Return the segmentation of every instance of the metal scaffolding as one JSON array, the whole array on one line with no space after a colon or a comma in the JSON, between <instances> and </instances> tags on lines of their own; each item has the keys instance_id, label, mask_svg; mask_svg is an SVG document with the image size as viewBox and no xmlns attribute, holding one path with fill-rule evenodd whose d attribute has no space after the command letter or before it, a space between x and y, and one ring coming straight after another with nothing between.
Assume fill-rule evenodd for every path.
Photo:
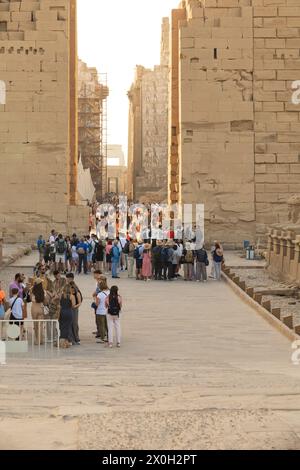
<instances>
[{"instance_id":1,"label":"metal scaffolding","mask_svg":"<svg viewBox=\"0 0 300 470\"><path fill-rule=\"evenodd\" d=\"M100 152L102 159L102 169L101 178L103 182L102 189L102 200L104 200L108 190L108 172L107 168L108 148L108 107L107 100L109 93L108 83L107 78L107 73L98 74L98 77L103 89L105 92L105 97L102 101L102 111L100 115L100 132L102 136L100 146Z\"/></svg>"},{"instance_id":2,"label":"metal scaffolding","mask_svg":"<svg viewBox=\"0 0 300 470\"><path fill-rule=\"evenodd\" d=\"M107 74L98 74L96 69L90 69L92 81L83 81L79 91L78 102L78 120L79 142L79 150L84 168L90 168L92 180L96 190L97 201L102 202L107 191L107 98L109 94L109 90L107 84Z\"/></svg>"}]
</instances>

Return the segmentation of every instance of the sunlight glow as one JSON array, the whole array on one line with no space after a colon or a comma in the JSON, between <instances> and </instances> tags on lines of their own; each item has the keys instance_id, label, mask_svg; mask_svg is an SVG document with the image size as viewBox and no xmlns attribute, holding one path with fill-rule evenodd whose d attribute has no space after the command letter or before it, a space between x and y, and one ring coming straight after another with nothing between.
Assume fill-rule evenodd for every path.
<instances>
[{"instance_id":1,"label":"sunlight glow","mask_svg":"<svg viewBox=\"0 0 300 470\"><path fill-rule=\"evenodd\" d=\"M78 47L79 57L91 67L97 67L99 72L108 74L108 83L110 90L110 95L108 103L108 143L113 144L122 144L127 157L128 123L128 101L127 94L134 77L134 70L136 65L143 65L150 68L160 63L160 48L161 24L163 16L170 16L171 9L178 6L180 0L78 0Z\"/></svg>"}]
</instances>

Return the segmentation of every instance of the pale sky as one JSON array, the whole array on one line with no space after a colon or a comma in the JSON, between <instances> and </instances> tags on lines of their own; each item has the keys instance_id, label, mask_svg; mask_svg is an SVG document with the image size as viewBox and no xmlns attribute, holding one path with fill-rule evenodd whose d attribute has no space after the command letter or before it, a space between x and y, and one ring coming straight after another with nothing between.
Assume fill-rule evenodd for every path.
<instances>
[{"instance_id":1,"label":"pale sky","mask_svg":"<svg viewBox=\"0 0 300 470\"><path fill-rule=\"evenodd\" d=\"M99 73L108 73L108 83L110 90L110 97L108 101L108 144L122 144L127 157L128 123L128 103L127 93L133 80L135 65L141 65L151 68L160 63L160 51L161 23L164 16L170 16L171 8L177 8L180 0L78 0L78 43L79 57L91 67L97 67Z\"/></svg>"}]
</instances>

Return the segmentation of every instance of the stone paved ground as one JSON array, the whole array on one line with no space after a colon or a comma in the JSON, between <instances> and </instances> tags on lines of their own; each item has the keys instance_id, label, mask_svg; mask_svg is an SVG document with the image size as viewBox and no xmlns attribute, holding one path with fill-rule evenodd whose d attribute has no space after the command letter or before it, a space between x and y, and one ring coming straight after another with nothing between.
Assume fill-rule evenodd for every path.
<instances>
[{"instance_id":1,"label":"stone paved ground","mask_svg":"<svg viewBox=\"0 0 300 470\"><path fill-rule=\"evenodd\" d=\"M140 282L124 279L118 281L124 300L122 349L109 350L95 342L91 334L94 328L94 319L90 306L94 283L90 277L82 276L78 280L85 297L80 316L82 345L53 356L10 358L6 367L1 368L0 389L0 448L95 449L156 449L300 449L300 368L291 364L291 344L237 297L226 284L211 282L205 285L180 281L172 283ZM16 264L30 265L32 258L25 258Z\"/></svg>"}]
</instances>

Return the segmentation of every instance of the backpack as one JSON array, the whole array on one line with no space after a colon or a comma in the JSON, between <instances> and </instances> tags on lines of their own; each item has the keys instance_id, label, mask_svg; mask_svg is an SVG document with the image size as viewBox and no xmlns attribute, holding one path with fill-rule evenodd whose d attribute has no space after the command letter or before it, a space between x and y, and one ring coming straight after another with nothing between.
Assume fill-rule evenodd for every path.
<instances>
[{"instance_id":1,"label":"backpack","mask_svg":"<svg viewBox=\"0 0 300 470\"><path fill-rule=\"evenodd\" d=\"M216 249L213 254L213 258L215 262L222 263L224 258L224 257L217 254L216 251Z\"/></svg>"},{"instance_id":2,"label":"backpack","mask_svg":"<svg viewBox=\"0 0 300 470\"><path fill-rule=\"evenodd\" d=\"M202 250L197 250L196 254L197 256L197 261L200 262L206 262L207 258L207 254L205 250L201 249Z\"/></svg>"},{"instance_id":3,"label":"backpack","mask_svg":"<svg viewBox=\"0 0 300 470\"><path fill-rule=\"evenodd\" d=\"M59 254L64 254L66 250L66 244L64 240L60 240L58 241L57 250Z\"/></svg>"},{"instance_id":4,"label":"backpack","mask_svg":"<svg viewBox=\"0 0 300 470\"><path fill-rule=\"evenodd\" d=\"M134 251L134 259L138 260L140 257L140 251L139 247L136 247Z\"/></svg>"},{"instance_id":5,"label":"backpack","mask_svg":"<svg viewBox=\"0 0 300 470\"><path fill-rule=\"evenodd\" d=\"M122 251L123 251L124 254L129 254L129 241L126 241L126 243Z\"/></svg>"},{"instance_id":6,"label":"backpack","mask_svg":"<svg viewBox=\"0 0 300 470\"><path fill-rule=\"evenodd\" d=\"M161 250L161 259L162 263L163 263L167 264L168 262L169 256L169 252L168 247L167 249L166 247Z\"/></svg>"},{"instance_id":7,"label":"backpack","mask_svg":"<svg viewBox=\"0 0 300 470\"><path fill-rule=\"evenodd\" d=\"M119 302L118 297L114 296L115 297L109 297L108 304L108 314L112 315L113 316L119 316L121 309Z\"/></svg>"},{"instance_id":8,"label":"backpack","mask_svg":"<svg viewBox=\"0 0 300 470\"><path fill-rule=\"evenodd\" d=\"M119 258L120 256L120 252L118 247L117 246L113 246L111 253L112 254L112 258Z\"/></svg>"},{"instance_id":9,"label":"backpack","mask_svg":"<svg viewBox=\"0 0 300 470\"><path fill-rule=\"evenodd\" d=\"M104 248L101 241L100 242L96 242L94 252L97 256L101 256L103 254L104 250Z\"/></svg>"},{"instance_id":10,"label":"backpack","mask_svg":"<svg viewBox=\"0 0 300 470\"><path fill-rule=\"evenodd\" d=\"M161 259L161 254L162 248L158 246L156 246L153 250L153 259L156 261L160 261Z\"/></svg>"},{"instance_id":11,"label":"backpack","mask_svg":"<svg viewBox=\"0 0 300 470\"><path fill-rule=\"evenodd\" d=\"M188 250L185 257L185 261L188 263L193 263L194 259L193 252L192 250Z\"/></svg>"}]
</instances>

